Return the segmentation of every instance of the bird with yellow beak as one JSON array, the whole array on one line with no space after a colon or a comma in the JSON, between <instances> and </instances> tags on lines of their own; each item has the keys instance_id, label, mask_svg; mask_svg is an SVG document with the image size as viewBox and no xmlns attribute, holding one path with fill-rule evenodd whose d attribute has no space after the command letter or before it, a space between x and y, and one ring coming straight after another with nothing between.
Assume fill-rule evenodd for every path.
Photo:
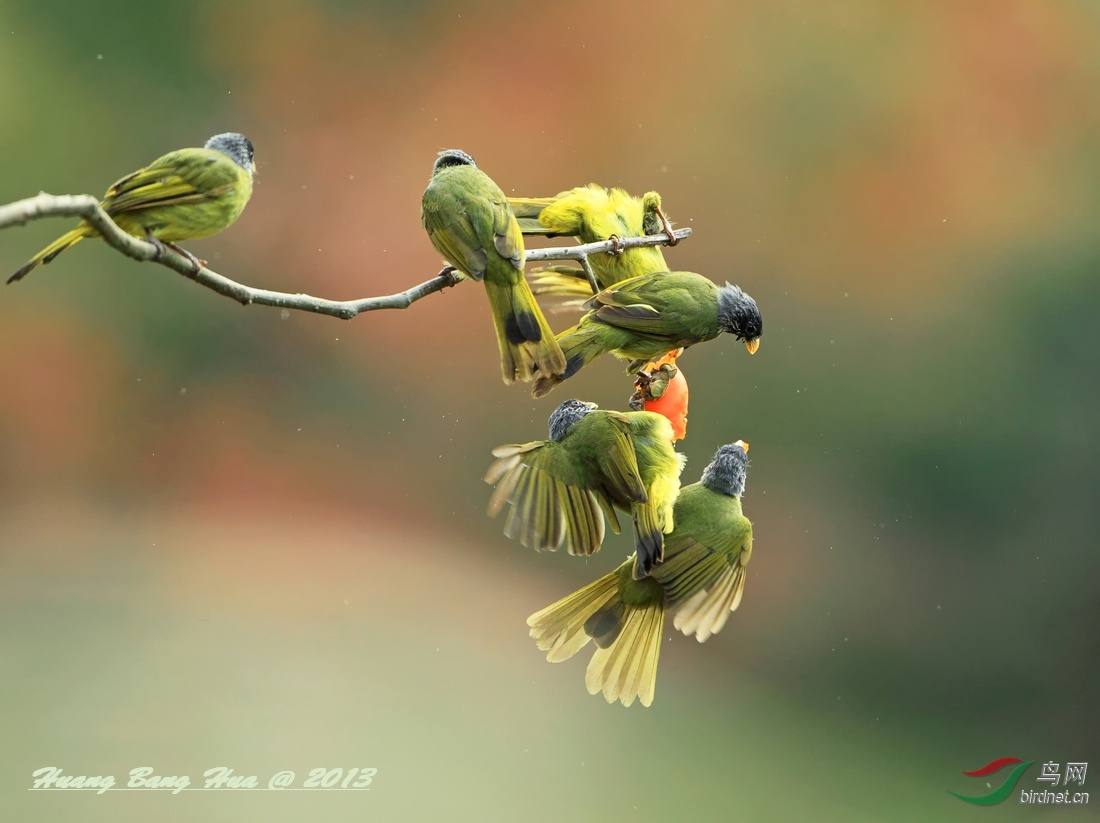
<instances>
[{"instance_id":1,"label":"bird with yellow beak","mask_svg":"<svg viewBox=\"0 0 1100 823\"><path fill-rule=\"evenodd\" d=\"M562 374L543 374L536 380L532 394L537 398L543 396L598 357L609 352L631 361L627 369L631 373L677 349L713 339L725 331L743 342L750 355L757 351L762 330L762 319L755 300L737 286L729 284L720 287L704 276L691 272L664 272L630 278L598 293L585 304L588 311L575 326L558 335L557 340L566 359L566 368Z\"/></svg>"}]
</instances>

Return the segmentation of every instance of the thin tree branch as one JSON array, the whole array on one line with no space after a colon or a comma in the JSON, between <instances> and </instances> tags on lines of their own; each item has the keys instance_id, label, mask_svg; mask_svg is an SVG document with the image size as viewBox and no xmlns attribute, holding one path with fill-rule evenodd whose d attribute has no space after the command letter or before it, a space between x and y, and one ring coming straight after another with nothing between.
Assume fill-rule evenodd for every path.
<instances>
[{"instance_id":1,"label":"thin tree branch","mask_svg":"<svg viewBox=\"0 0 1100 823\"><path fill-rule=\"evenodd\" d=\"M580 257L580 262L590 286L594 295L599 293L600 289L595 272L587 255Z\"/></svg>"},{"instance_id":2,"label":"thin tree branch","mask_svg":"<svg viewBox=\"0 0 1100 823\"><path fill-rule=\"evenodd\" d=\"M363 312L385 309L403 309L426 296L457 284L461 280L452 267L446 267L432 279L395 294L344 301L336 301L300 293L285 293L246 286L203 266L196 269L192 261L169 248L159 249L153 244L128 234L118 227L100 206L96 198L89 195L53 195L43 192L36 196L0 206L0 229L46 217L82 217L94 227L108 244L127 256L140 261L153 261L165 266L205 287L245 305L257 304L306 311L350 320ZM527 250L526 261L575 260L580 262L594 288L596 283L588 259L588 255L611 252L615 247L615 240L568 247L551 247ZM670 238L665 233L643 237L620 238L617 242L620 249L667 244ZM678 241L693 233L689 227L672 232Z\"/></svg>"},{"instance_id":3,"label":"thin tree branch","mask_svg":"<svg viewBox=\"0 0 1100 823\"><path fill-rule=\"evenodd\" d=\"M594 254L612 252L617 247L622 250L639 247L668 244L669 238L666 233L640 237L628 237L568 247L552 247L526 250L526 262L538 262L552 260L576 260L581 261ZM693 230L687 227L672 231L677 242L691 235Z\"/></svg>"}]
</instances>

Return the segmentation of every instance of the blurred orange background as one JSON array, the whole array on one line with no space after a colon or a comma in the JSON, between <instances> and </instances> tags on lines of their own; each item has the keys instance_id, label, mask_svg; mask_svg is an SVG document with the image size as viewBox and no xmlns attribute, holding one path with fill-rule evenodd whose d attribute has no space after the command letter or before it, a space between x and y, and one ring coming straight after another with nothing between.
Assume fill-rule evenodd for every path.
<instances>
[{"instance_id":1,"label":"blurred orange background","mask_svg":"<svg viewBox=\"0 0 1100 823\"><path fill-rule=\"evenodd\" d=\"M835 2L464 4L450 2L88 3L0 0L0 204L45 192L100 194L115 179L166 152L232 129L253 139L259 169L254 196L239 223L218 236L186 245L219 272L253 286L344 299L397 292L434 275L442 264L419 225L419 201L438 150L462 147L510 194L541 197L588 182L661 192L671 220L695 235L665 255L670 265L741 285L759 301L766 331L754 358L728 337L692 349L681 361L692 387L684 482L694 482L718 445L742 438L753 444L745 511L754 522L755 550L743 603L722 633L701 646L669 629L653 708L611 706L584 691L585 654L550 666L527 635L525 616L611 569L632 549L626 535L590 559L528 553L484 515L491 447L541 438L553 405L574 396L625 409L631 381L606 357L541 402L502 382L483 289L465 284L403 310L366 314L352 321L236 304L171 273L87 241L0 295L0 731L0 805L6 819L95 820L385 819L526 820L955 820L979 813L943 791L986 792L960 772L1005 755L1043 762L1096 761L1100 686L1097 377L1100 13L1093 4ZM219 764L263 779L281 769L377 767L369 794L28 793L32 770L48 765L120 778L138 765L193 778ZM0 232L0 271L7 275L69 226L44 220ZM1011 796L995 813L1008 819L1036 815Z\"/></svg>"}]
</instances>

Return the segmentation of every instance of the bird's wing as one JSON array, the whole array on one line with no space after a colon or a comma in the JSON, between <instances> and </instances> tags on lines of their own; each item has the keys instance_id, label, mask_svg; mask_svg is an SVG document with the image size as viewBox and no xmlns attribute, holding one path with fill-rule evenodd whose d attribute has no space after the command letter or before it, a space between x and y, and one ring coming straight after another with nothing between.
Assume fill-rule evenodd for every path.
<instances>
[{"instance_id":1,"label":"bird's wing","mask_svg":"<svg viewBox=\"0 0 1100 823\"><path fill-rule=\"evenodd\" d=\"M636 276L621 281L595 295L592 299L593 308L599 305L622 306L647 305L659 310L665 305L669 291L682 291L681 278L667 273L656 273Z\"/></svg>"},{"instance_id":2,"label":"bird's wing","mask_svg":"<svg viewBox=\"0 0 1100 823\"><path fill-rule=\"evenodd\" d=\"M661 333L661 313L658 308L645 301L633 291L623 290L616 286L600 292L589 300L586 306L601 322L632 332L652 335ZM632 281L622 281L628 283Z\"/></svg>"},{"instance_id":3,"label":"bird's wing","mask_svg":"<svg viewBox=\"0 0 1100 823\"><path fill-rule=\"evenodd\" d=\"M638 276L622 281L592 297L586 306L600 321L633 333L660 338L678 336L669 332L669 321L677 319L675 311L669 314L668 309L690 297L686 290L679 286L664 272Z\"/></svg>"},{"instance_id":4,"label":"bird's wing","mask_svg":"<svg viewBox=\"0 0 1100 823\"><path fill-rule=\"evenodd\" d=\"M645 503L648 498L645 486L641 478L636 455L630 432L630 418L623 413L607 410L606 415L611 424L610 429L614 433L607 449L598 451L598 465L613 499L628 508L630 503Z\"/></svg>"},{"instance_id":5,"label":"bird's wing","mask_svg":"<svg viewBox=\"0 0 1100 823\"><path fill-rule=\"evenodd\" d=\"M447 202L453 199L429 189L425 195L422 207L422 223L434 247L452 264L477 281L484 277L487 264L487 253L469 217L457 202Z\"/></svg>"},{"instance_id":6,"label":"bird's wing","mask_svg":"<svg viewBox=\"0 0 1100 823\"><path fill-rule=\"evenodd\" d=\"M675 532L665 537L665 560L650 572L662 584L668 598L670 610L674 611L674 626L686 635L695 635L701 643L723 627L730 613L739 606L744 587L746 566L751 556L752 542L751 526L743 519L742 526L722 541L723 546L711 547L682 532Z\"/></svg>"},{"instance_id":7,"label":"bird's wing","mask_svg":"<svg viewBox=\"0 0 1100 823\"><path fill-rule=\"evenodd\" d=\"M112 215L159 206L202 202L218 198L232 189L240 181L232 160L212 150L192 149L168 153L152 164L121 179L109 188L102 201L103 208Z\"/></svg>"},{"instance_id":8,"label":"bird's wing","mask_svg":"<svg viewBox=\"0 0 1100 823\"><path fill-rule=\"evenodd\" d=\"M589 555L598 550L603 540L605 514L614 533L620 533L621 529L609 499L603 489L595 488L567 449L551 440L499 447L492 452L497 459L489 468L484 480L496 486L487 511L493 517L509 504L511 508L505 524L505 534L538 551L554 551L563 546L571 554Z\"/></svg>"},{"instance_id":9,"label":"bird's wing","mask_svg":"<svg viewBox=\"0 0 1100 823\"><path fill-rule=\"evenodd\" d=\"M606 324L632 332L654 336L660 336L663 332L662 315L658 310L651 306L644 304L636 304L627 306L611 305L602 305L596 310L595 314L598 319Z\"/></svg>"},{"instance_id":10,"label":"bird's wing","mask_svg":"<svg viewBox=\"0 0 1100 823\"><path fill-rule=\"evenodd\" d=\"M498 199L491 200L493 243L497 252L517 269L523 270L525 255L522 234L514 214L506 198L502 196Z\"/></svg>"}]
</instances>

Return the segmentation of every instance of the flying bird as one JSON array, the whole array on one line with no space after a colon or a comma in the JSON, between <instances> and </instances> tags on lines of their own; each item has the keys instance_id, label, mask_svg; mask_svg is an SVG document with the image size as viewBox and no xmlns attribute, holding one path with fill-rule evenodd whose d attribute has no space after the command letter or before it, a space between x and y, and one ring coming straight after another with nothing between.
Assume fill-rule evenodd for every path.
<instances>
[{"instance_id":1,"label":"flying bird","mask_svg":"<svg viewBox=\"0 0 1100 823\"><path fill-rule=\"evenodd\" d=\"M599 549L605 533L605 516L615 534L620 532L615 507L630 514L634 523L637 559L632 568L635 575L642 578L663 556L663 536L673 528L672 507L679 491L679 477L684 459L672 446L673 428L666 417L652 412L622 412L601 410L593 403L570 399L559 405L549 418L549 439L522 444L501 446L492 451L496 459L484 479L496 487L489 503L489 515L496 516L507 504L511 506L505 525L505 534L538 551L554 551L564 546L570 554L590 555Z\"/></svg>"},{"instance_id":2,"label":"flying bird","mask_svg":"<svg viewBox=\"0 0 1100 823\"><path fill-rule=\"evenodd\" d=\"M665 617L672 614L674 627L702 643L723 628L730 614L739 606L744 589L746 568L752 553L752 523L742 514L741 498L745 488L748 444L741 441L720 447L699 481L682 489L674 507L675 529L665 537L665 559L640 581L632 576L633 558L582 589L529 616L530 635L552 663L567 660L593 640L597 646L586 670L586 685L590 694L602 693L608 702L620 701L628 707L637 699L646 707L652 704Z\"/></svg>"}]
</instances>

